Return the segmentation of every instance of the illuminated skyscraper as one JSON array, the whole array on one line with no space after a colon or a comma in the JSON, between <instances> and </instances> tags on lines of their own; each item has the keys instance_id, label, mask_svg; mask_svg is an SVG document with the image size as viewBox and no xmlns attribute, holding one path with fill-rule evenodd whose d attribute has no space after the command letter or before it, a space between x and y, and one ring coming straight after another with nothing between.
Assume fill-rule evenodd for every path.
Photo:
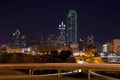
<instances>
[{"instance_id":1,"label":"illuminated skyscraper","mask_svg":"<svg viewBox=\"0 0 120 80\"><path fill-rule=\"evenodd\" d=\"M66 39L64 38L66 37L65 32L65 28L66 30L64 23L62 21L58 28L59 29L59 33L58 42L62 44L65 43Z\"/></svg>"},{"instance_id":2,"label":"illuminated skyscraper","mask_svg":"<svg viewBox=\"0 0 120 80\"><path fill-rule=\"evenodd\" d=\"M69 10L69 12L67 16L67 42L70 43L77 43L77 12L74 10Z\"/></svg>"}]
</instances>

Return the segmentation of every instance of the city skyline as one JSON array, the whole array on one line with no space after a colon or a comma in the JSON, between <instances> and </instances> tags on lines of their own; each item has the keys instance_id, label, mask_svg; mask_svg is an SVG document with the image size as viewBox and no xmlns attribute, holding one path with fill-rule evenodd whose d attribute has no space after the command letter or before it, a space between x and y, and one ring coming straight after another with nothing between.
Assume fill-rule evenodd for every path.
<instances>
[{"instance_id":1,"label":"city skyline","mask_svg":"<svg viewBox=\"0 0 120 80\"><path fill-rule=\"evenodd\" d=\"M65 1L35 1L31 0L27 1L14 1L16 0L9 1L5 0L7 1L0 1L0 11L1 9L0 18L0 24L1 28L0 33L0 44L9 42L13 32L16 31L17 28L19 28L22 33L22 34L27 35L34 33L49 34L58 34L58 27L60 22L63 21L65 24L66 26L67 20L66 16L68 12L68 11L73 9L77 11L78 15L78 38L86 39L86 37L92 34L93 34L95 41L95 42L104 43L115 38L120 38L119 30L120 22L119 24L120 18L120 14L119 7L120 9L119 1L106 0L105 2L104 0L98 1L71 1L73 0Z\"/></svg>"}]
</instances>

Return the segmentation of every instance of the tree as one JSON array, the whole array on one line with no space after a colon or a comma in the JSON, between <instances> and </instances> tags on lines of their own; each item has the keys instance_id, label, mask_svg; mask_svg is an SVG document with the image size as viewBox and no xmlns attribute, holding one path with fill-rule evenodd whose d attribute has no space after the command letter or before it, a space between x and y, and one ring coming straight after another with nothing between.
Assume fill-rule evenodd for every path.
<instances>
[{"instance_id":1,"label":"tree","mask_svg":"<svg viewBox=\"0 0 120 80\"><path fill-rule=\"evenodd\" d=\"M72 53L72 52L68 50L66 51L61 51L59 55L60 58L65 61L68 57L71 57Z\"/></svg>"}]
</instances>

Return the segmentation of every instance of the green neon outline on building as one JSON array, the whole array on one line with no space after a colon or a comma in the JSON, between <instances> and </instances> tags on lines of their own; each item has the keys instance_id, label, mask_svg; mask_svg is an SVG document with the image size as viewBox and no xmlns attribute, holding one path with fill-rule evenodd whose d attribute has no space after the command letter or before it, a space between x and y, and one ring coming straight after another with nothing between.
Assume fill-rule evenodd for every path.
<instances>
[{"instance_id":1,"label":"green neon outline on building","mask_svg":"<svg viewBox=\"0 0 120 80\"><path fill-rule=\"evenodd\" d=\"M74 10L69 10L67 17L67 42L77 43L77 12Z\"/></svg>"}]
</instances>

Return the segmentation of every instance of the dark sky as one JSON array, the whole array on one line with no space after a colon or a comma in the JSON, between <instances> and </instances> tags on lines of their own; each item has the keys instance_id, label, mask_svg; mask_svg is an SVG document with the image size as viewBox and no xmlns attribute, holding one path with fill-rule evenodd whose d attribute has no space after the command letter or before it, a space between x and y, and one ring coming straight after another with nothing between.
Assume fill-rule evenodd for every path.
<instances>
[{"instance_id":1,"label":"dark sky","mask_svg":"<svg viewBox=\"0 0 120 80\"><path fill-rule=\"evenodd\" d=\"M42 0L2 0L4 1L0 1L0 44L3 43L9 42L12 36L12 33L16 31L17 28L19 28L21 32L25 35L29 35L33 33L49 34L58 34L58 26L63 20L66 25L66 16L69 10L72 9L76 10L78 14L78 28L79 36L77 37L81 38L86 39L87 36L93 34L95 42L104 43L115 38L120 38L120 4L119 0Z\"/></svg>"}]
</instances>

